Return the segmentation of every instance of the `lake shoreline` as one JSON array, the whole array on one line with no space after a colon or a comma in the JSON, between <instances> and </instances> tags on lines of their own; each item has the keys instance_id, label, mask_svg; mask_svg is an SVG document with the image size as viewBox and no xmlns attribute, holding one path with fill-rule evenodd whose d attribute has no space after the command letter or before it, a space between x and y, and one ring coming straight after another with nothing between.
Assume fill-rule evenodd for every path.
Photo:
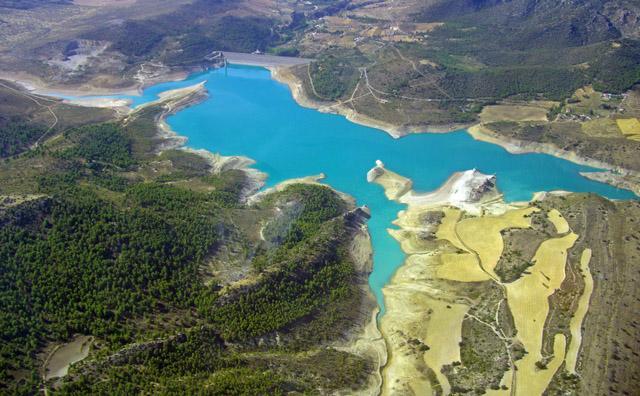
<instances>
[{"instance_id":1,"label":"lake shoreline","mask_svg":"<svg viewBox=\"0 0 640 396\"><path fill-rule=\"evenodd\" d=\"M162 71L149 75L139 74L128 81L135 81L121 86L107 87L97 85L90 83L67 83L57 84L45 81L40 77L24 72L16 72L0 71L0 80L5 80L18 85L31 93L48 96L55 95L64 95L82 97L120 95L139 96L146 88L162 83L184 81L192 74L222 67L222 65L213 63L207 67L200 66L174 67L164 65ZM309 63L312 59L271 55L267 54L249 54L224 51L230 65L238 65L268 68L286 68L291 66ZM110 76L99 74L95 78L108 77Z\"/></svg>"},{"instance_id":2,"label":"lake shoreline","mask_svg":"<svg viewBox=\"0 0 640 396\"><path fill-rule=\"evenodd\" d=\"M342 115L348 120L353 123L381 130L385 132L396 139L412 134L429 133L447 133L462 130L470 126L472 124L449 124L429 126L426 130L420 127L406 127L400 126L373 118L362 114L340 103L319 101L308 96L304 91L302 82L286 67L266 67L270 70L273 79L288 86L294 99L300 106L316 110L323 113L329 113Z\"/></svg>"},{"instance_id":3,"label":"lake shoreline","mask_svg":"<svg viewBox=\"0 0 640 396\"><path fill-rule=\"evenodd\" d=\"M339 103L323 102L310 97L304 90L302 81L297 77L286 67L269 67L273 79L288 86L295 101L303 107L314 109L321 112L338 114L346 117L350 121L357 124L382 130L396 139L412 134L433 133L447 133L464 130L476 140L498 145L513 154L538 153L551 155L577 164L610 171L608 175L590 176L582 176L620 188L632 190L636 195L640 197L640 185L624 179L625 175L640 179L640 172L618 167L605 162L584 157L570 151L564 150L549 143L538 143L506 138L492 133L480 123L472 124L451 124L439 126L429 126L424 129L417 127L406 128L363 115L354 110Z\"/></svg>"},{"instance_id":4,"label":"lake shoreline","mask_svg":"<svg viewBox=\"0 0 640 396\"><path fill-rule=\"evenodd\" d=\"M255 160L245 156L225 156L203 149L193 149L187 145L188 137L179 134L166 122L167 118L187 108L205 101L209 96L203 82L190 86L162 92L157 100L142 105L131 112L129 116L134 116L138 112L150 106L158 105L164 107L164 111L159 114L156 120L157 132L156 137L163 142L156 151L160 155L163 151L175 149L182 150L197 155L207 161L210 167L210 172L214 174L229 170L240 170L247 176L247 182L242 195L242 200L246 202L264 186L267 174L253 167Z\"/></svg>"},{"instance_id":5,"label":"lake shoreline","mask_svg":"<svg viewBox=\"0 0 640 396\"><path fill-rule=\"evenodd\" d=\"M339 103L320 101L310 97L304 90L302 81L290 71L290 65L284 64L271 65L267 63L256 66L254 61L243 62L241 58L229 64L245 65L264 68L270 71L272 79L288 86L292 96L298 105L321 112L342 115L349 121L356 124L380 130L397 139L414 134L439 133L448 133L463 130L476 140L498 145L513 154L538 153L546 154L578 164L604 170L608 172L587 172L582 176L617 187L630 190L640 197L640 172L618 167L605 162L581 156L574 152L564 150L550 143L530 142L499 136L488 129L482 123L470 124L450 124L421 127L404 127L376 119L359 113L355 110ZM36 77L22 73L0 73L0 78L21 86L32 93L48 96L62 95L79 96L73 99L63 99L68 103L78 105L111 108L121 113L126 113L127 108L131 109L131 101L126 99L89 98L95 96L104 96L119 95L140 96L145 88L161 83L185 81L190 75L203 70L200 66L168 70L153 77L141 78L139 82L123 88L103 88L90 85L66 86L56 86L48 84ZM262 55L251 55L256 58ZM167 125L161 125L166 129ZM211 69L223 67L219 66Z\"/></svg>"},{"instance_id":6,"label":"lake shoreline","mask_svg":"<svg viewBox=\"0 0 640 396\"><path fill-rule=\"evenodd\" d=\"M36 76L21 72L0 72L0 80L5 80L18 85L31 93L47 96L64 95L82 97L101 96L122 95L137 96L141 95L142 91L150 87L161 83L181 81L187 79L190 75L199 71L205 71L200 67L190 67L186 68L174 68L157 74L152 76L143 76L137 78L137 82L124 85L120 87L111 87L97 86L91 83L69 84L54 84L47 82Z\"/></svg>"}]
</instances>

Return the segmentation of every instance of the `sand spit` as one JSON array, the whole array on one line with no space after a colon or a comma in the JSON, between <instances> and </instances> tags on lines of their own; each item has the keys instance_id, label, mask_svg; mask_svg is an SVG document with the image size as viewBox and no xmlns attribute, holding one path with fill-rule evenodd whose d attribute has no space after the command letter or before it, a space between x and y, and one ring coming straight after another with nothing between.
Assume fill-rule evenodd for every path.
<instances>
[{"instance_id":1,"label":"sand spit","mask_svg":"<svg viewBox=\"0 0 640 396\"><path fill-rule=\"evenodd\" d=\"M496 177L492 175L485 175L474 169L455 173L437 190L427 193L417 193L411 189L412 181L386 169L382 161L377 160L375 167L368 172L367 181L378 183L383 187L388 198L410 206L425 208L449 205L478 215L481 210L491 209L495 211L500 211L501 195L496 188ZM490 202L497 202L497 206L492 208Z\"/></svg>"},{"instance_id":2,"label":"sand spit","mask_svg":"<svg viewBox=\"0 0 640 396\"><path fill-rule=\"evenodd\" d=\"M382 161L378 160L376 162L376 167L372 168L367 174L367 180L369 183L374 182L383 186L386 197L390 200L399 201L412 189L413 184L411 180L391 171L385 169Z\"/></svg>"},{"instance_id":3,"label":"sand spit","mask_svg":"<svg viewBox=\"0 0 640 396\"><path fill-rule=\"evenodd\" d=\"M162 105L170 112L175 112L195 103L194 97L197 96L197 99L203 99L206 95L205 81L189 86L161 92L156 100L143 104L135 109L134 112L139 112L151 106Z\"/></svg>"},{"instance_id":4,"label":"sand spit","mask_svg":"<svg viewBox=\"0 0 640 396\"><path fill-rule=\"evenodd\" d=\"M467 320L490 328L504 346L504 357L509 363L502 375L493 378L501 385L484 391L490 395L542 395L557 371L566 361L568 373L573 373L579 350L581 325L587 310L592 287L588 280L577 310L571 322L572 338L568 349L565 334L551 332L553 354L547 355L542 349L550 308L549 297L559 290L565 278L568 251L578 238L560 212L554 209L542 213L556 229L556 236L546 239L537 247L530 266L515 281L503 282L496 272L496 267L503 254L504 246L503 233L509 230L532 228L532 215L542 210L527 202L512 204L505 204L495 186L495 178L472 170L455 174L438 190L428 193L417 193L410 189L411 181L384 168L379 160L368 175L369 180L384 186L388 198L408 204L407 209L400 212L395 223L400 229L389 231L409 256L383 291L387 311L381 320L381 331L387 343L389 359L383 370L383 394L450 394L453 388L448 375L465 368L465 361L461 359L461 344L471 342L463 337L462 327ZM473 285L488 285L483 290L490 290L491 283L501 291L502 299L493 300L497 307L487 310L485 296L470 298L462 291ZM499 312L501 305L512 317L515 337L509 337L502 326ZM585 279L589 277L587 248L581 262ZM515 343L527 352L520 358L515 357ZM537 194L536 199L544 199L547 194ZM482 354L481 348L474 353Z\"/></svg>"}]
</instances>

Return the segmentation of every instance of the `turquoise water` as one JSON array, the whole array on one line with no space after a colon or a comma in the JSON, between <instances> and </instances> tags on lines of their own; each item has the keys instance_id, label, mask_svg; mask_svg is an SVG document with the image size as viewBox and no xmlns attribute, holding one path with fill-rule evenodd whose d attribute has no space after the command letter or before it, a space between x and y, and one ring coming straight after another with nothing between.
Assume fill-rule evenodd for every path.
<instances>
[{"instance_id":1,"label":"turquoise water","mask_svg":"<svg viewBox=\"0 0 640 396\"><path fill-rule=\"evenodd\" d=\"M232 66L228 70L220 69L193 75L184 81L160 84L145 90L142 97L133 97L135 106L156 99L159 92L204 81L211 97L203 103L184 109L166 120L174 130L188 138L188 147L208 150L226 155L244 155L256 160L255 167L269 174L267 187L287 179L326 173L326 183L355 197L359 205L366 205L372 210L372 217L368 224L374 248L374 270L370 277L370 284L384 313L384 304L381 290L404 259L400 246L386 231L403 206L387 200L381 187L366 182L366 174L380 158L389 169L412 179L416 190L425 191L436 189L454 172L475 168L484 173L497 175L499 187L507 201L529 200L536 191L563 190L579 192L595 192L610 198L634 198L633 193L580 177L578 172L594 170L543 154L511 155L499 146L476 141L463 131L447 134L427 134L413 135L397 140L378 130L351 123L341 116L322 113L296 105L287 87L271 79L268 70L254 67Z\"/></svg>"}]
</instances>

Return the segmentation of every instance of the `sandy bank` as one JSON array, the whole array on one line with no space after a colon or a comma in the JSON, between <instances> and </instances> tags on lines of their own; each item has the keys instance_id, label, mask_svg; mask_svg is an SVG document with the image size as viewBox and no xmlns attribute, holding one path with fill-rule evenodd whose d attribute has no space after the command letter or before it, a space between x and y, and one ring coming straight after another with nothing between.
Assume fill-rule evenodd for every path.
<instances>
[{"instance_id":1,"label":"sandy bank","mask_svg":"<svg viewBox=\"0 0 640 396\"><path fill-rule=\"evenodd\" d=\"M77 100L77 104L81 105L91 103L94 99L84 99L81 97L94 96L104 96L123 95L136 96L141 95L143 90L148 87L161 83L175 81L180 81L185 79L192 73L202 69L198 68L191 68L173 69L166 67L161 68L160 71L153 74L143 73L144 65L142 65L141 70L132 80L129 84L120 86L108 87L92 82L87 82L80 84L58 84L45 81L40 78L24 72L0 72L0 79L9 81L22 87L31 93L49 96L63 95L77 97L73 102ZM97 76L96 80L100 80L102 76ZM104 107L107 102L102 102ZM99 99L96 103L101 103Z\"/></svg>"},{"instance_id":2,"label":"sandy bank","mask_svg":"<svg viewBox=\"0 0 640 396\"><path fill-rule=\"evenodd\" d=\"M583 173L583 176L591 178L591 179L608 183L618 187L627 188L634 185L624 183L624 176L629 176L640 180L640 172L638 172L614 166L610 164L600 161L580 156L574 152L564 150L550 143L545 143L529 142L513 139L506 138L495 133L481 124L468 128L468 132L474 139L501 146L510 153L514 154L535 153L541 153L550 155L570 161L581 165L609 170L615 173L608 172L604 174L598 173ZM635 185L634 193L638 194L638 187Z\"/></svg>"},{"instance_id":3,"label":"sandy bank","mask_svg":"<svg viewBox=\"0 0 640 396\"><path fill-rule=\"evenodd\" d=\"M601 172L580 172L582 176L592 180L611 185L618 188L630 190L640 197L640 176L628 174L621 174L609 171L605 171Z\"/></svg>"},{"instance_id":4,"label":"sandy bank","mask_svg":"<svg viewBox=\"0 0 640 396\"><path fill-rule=\"evenodd\" d=\"M309 184L318 185L322 184L321 182L326 176L322 173L320 174L286 180L274 186L255 193L248 198L248 203L251 204L258 202L267 195L274 192L279 192L285 190L289 186L295 184ZM353 198L349 197L347 202L354 202ZM343 198L347 196L344 194Z\"/></svg>"},{"instance_id":5,"label":"sandy bank","mask_svg":"<svg viewBox=\"0 0 640 396\"><path fill-rule=\"evenodd\" d=\"M36 94L49 95L87 96L124 94L125 95L137 95L140 91L138 85L132 85L115 88L106 88L89 84L74 85L66 84L52 84L32 75L25 73L17 73L1 72L0 79L6 80L16 84L31 92Z\"/></svg>"},{"instance_id":6,"label":"sandy bank","mask_svg":"<svg viewBox=\"0 0 640 396\"><path fill-rule=\"evenodd\" d=\"M101 97L95 98L86 97L88 98L79 97L72 99L63 99L64 103L72 104L78 106L87 107L108 108L117 109L121 112L127 112L130 108L132 101L128 99L102 98Z\"/></svg>"},{"instance_id":7,"label":"sandy bank","mask_svg":"<svg viewBox=\"0 0 640 396\"><path fill-rule=\"evenodd\" d=\"M243 53L235 52L223 51L224 56L229 64L245 65L250 66L267 67L284 67L307 64L313 61L312 59L302 58L297 57L279 56L264 54Z\"/></svg>"}]
</instances>

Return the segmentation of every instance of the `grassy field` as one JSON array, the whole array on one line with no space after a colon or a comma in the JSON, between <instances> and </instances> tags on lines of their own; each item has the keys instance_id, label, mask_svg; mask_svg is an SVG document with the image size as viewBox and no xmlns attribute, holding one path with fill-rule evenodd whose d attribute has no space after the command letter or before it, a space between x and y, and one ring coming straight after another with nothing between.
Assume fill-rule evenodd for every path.
<instances>
[{"instance_id":1,"label":"grassy field","mask_svg":"<svg viewBox=\"0 0 640 396\"><path fill-rule=\"evenodd\" d=\"M559 211L555 209L549 211L547 215L548 219L554 226L558 234L565 234L570 230L569 226L567 222Z\"/></svg>"},{"instance_id":2,"label":"grassy field","mask_svg":"<svg viewBox=\"0 0 640 396\"><path fill-rule=\"evenodd\" d=\"M621 350L615 336L603 333L627 334L634 325L631 318L619 318L614 326L605 319L612 309L627 313L634 295L633 281L610 282L610 278L635 277L631 274L638 244L636 225L640 205L636 202L612 202L590 194L572 194L564 196L550 196L520 208L504 207L505 214L476 216L456 208L429 203L421 207L416 201L400 214L395 224L401 229L388 231L397 239L408 256L384 291L387 313L382 320L382 330L390 349L391 357L383 372L388 392L431 391L449 391L453 394L473 391L492 395L560 393L583 393L592 386L630 391L635 381L632 373L636 359L630 349ZM613 353L614 366L602 372L595 356L603 357ZM598 384L583 375L596 372L608 384ZM437 345L448 345L446 355L433 346L434 337L443 337ZM608 275L615 262L623 263L615 270L615 275ZM634 336L623 336L629 345L635 345ZM394 192L394 185L383 179L383 185ZM616 250L615 259L607 255L613 245ZM619 377L614 370L622 370L625 376ZM492 272L484 272L480 264Z\"/></svg>"},{"instance_id":3,"label":"grassy field","mask_svg":"<svg viewBox=\"0 0 640 396\"><path fill-rule=\"evenodd\" d=\"M640 170L640 158L637 154L640 150L639 142L624 137L620 132L614 132L609 122L608 131L598 129L598 123L593 124L589 123L585 124L575 121L564 121L562 122L545 123L527 122L518 123L512 122L498 122L483 125L499 137L518 140L527 143L546 143L558 148L570 148L570 151L581 157L595 160L615 166L634 171ZM582 130L587 127L587 134ZM591 132L592 127L595 131Z\"/></svg>"},{"instance_id":4,"label":"grassy field","mask_svg":"<svg viewBox=\"0 0 640 396\"><path fill-rule=\"evenodd\" d=\"M492 105L484 107L479 116L481 122L486 123L501 121L512 121L516 122L527 121L547 121L547 115L549 110L553 103L539 106L532 105L528 106L510 105Z\"/></svg>"},{"instance_id":5,"label":"grassy field","mask_svg":"<svg viewBox=\"0 0 640 396\"><path fill-rule=\"evenodd\" d=\"M582 326L586 315L589 309L589 304L591 296L593 292L594 282L589 266L592 255L592 250L588 248L583 250L580 259L580 268L581 274L584 279L584 288L579 300L577 309L571 319L570 325L571 331L571 339L567 350L565 363L567 371L571 374L576 374L576 367L582 341Z\"/></svg>"},{"instance_id":6,"label":"grassy field","mask_svg":"<svg viewBox=\"0 0 640 396\"><path fill-rule=\"evenodd\" d=\"M437 271L437 276L443 279L462 282L480 282L489 280L492 278L486 273L485 273L479 265L477 257L470 253L450 253L448 254L443 254L439 257L442 262L441 266Z\"/></svg>"},{"instance_id":7,"label":"grassy field","mask_svg":"<svg viewBox=\"0 0 640 396\"><path fill-rule=\"evenodd\" d=\"M543 358L542 349L545 329L544 325L550 310L548 299L561 285L564 280L567 255L567 250L572 247L578 236L572 233L565 236L545 241L539 247L533 259L534 264L524 276L506 286L508 303L514 319L518 338L528 352L526 356L516 363L517 369L517 383L516 394L520 395L535 394L542 394L549 384L556 371L562 363L565 355L566 339L563 334L555 334L553 348L554 354L552 359L548 361Z\"/></svg>"},{"instance_id":8,"label":"grassy field","mask_svg":"<svg viewBox=\"0 0 640 396\"><path fill-rule=\"evenodd\" d=\"M500 216L496 216L476 217L462 220L456 226L456 232L466 248L477 255L483 270L487 272L491 277L497 279L497 276L494 271L503 250L503 242L501 233L504 229L511 228L525 228L530 227L530 221L529 216L537 209L533 208L527 207L521 209L511 210Z\"/></svg>"},{"instance_id":9,"label":"grassy field","mask_svg":"<svg viewBox=\"0 0 640 396\"><path fill-rule=\"evenodd\" d=\"M622 134L629 138L635 135L640 135L640 121L636 118L623 119L621 118L616 120L616 122Z\"/></svg>"}]
</instances>

